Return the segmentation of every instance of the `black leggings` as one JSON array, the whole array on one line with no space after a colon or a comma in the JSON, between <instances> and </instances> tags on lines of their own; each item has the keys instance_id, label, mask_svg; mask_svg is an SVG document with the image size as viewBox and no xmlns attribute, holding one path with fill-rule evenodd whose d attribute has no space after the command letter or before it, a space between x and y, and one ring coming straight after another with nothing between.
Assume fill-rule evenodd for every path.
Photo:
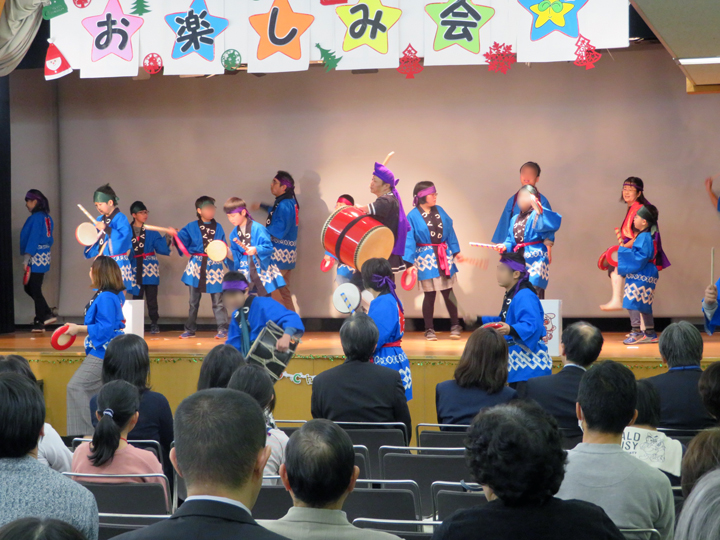
<instances>
[{"instance_id":1,"label":"black leggings","mask_svg":"<svg viewBox=\"0 0 720 540\"><path fill-rule=\"evenodd\" d=\"M41 273L31 272L28 283L24 287L25 292L33 299L35 307L35 313L34 324L42 324L52 316L52 312L45 299L42 292L42 287L45 274Z\"/></svg>"},{"instance_id":2,"label":"black leggings","mask_svg":"<svg viewBox=\"0 0 720 540\"><path fill-rule=\"evenodd\" d=\"M433 319L434 317L434 306L436 298L436 291L432 291L428 292L425 292L422 307L425 329L434 329ZM454 326L459 324L457 303L452 289L447 289L442 291L441 292L447 309L450 316L451 325Z\"/></svg>"}]
</instances>

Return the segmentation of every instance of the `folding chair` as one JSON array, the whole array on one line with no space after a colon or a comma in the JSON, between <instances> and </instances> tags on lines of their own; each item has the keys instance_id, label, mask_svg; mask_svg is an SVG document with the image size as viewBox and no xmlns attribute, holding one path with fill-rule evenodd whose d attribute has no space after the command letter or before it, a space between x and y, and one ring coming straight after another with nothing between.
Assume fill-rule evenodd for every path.
<instances>
[{"instance_id":1,"label":"folding chair","mask_svg":"<svg viewBox=\"0 0 720 540\"><path fill-rule=\"evenodd\" d=\"M157 458L160 464L164 466L164 462L162 448L159 442L154 440L128 440L127 442L138 448L151 451ZM74 438L72 442L72 452L74 453L77 447L84 442L92 442L92 439L82 438Z\"/></svg>"},{"instance_id":2,"label":"folding chair","mask_svg":"<svg viewBox=\"0 0 720 540\"><path fill-rule=\"evenodd\" d=\"M277 483L274 485L263 485L258 496L258 498L252 510L253 519L263 519L276 520L286 515L288 511L293 505L292 498L280 481L280 476L265 476L262 481L271 480Z\"/></svg>"},{"instance_id":3,"label":"folding chair","mask_svg":"<svg viewBox=\"0 0 720 540\"><path fill-rule=\"evenodd\" d=\"M275 420L275 424L277 428L283 431L289 437L303 425L308 421L304 420Z\"/></svg>"},{"instance_id":4,"label":"folding chair","mask_svg":"<svg viewBox=\"0 0 720 540\"><path fill-rule=\"evenodd\" d=\"M674 439L680 441L683 445L687 447L694 437L704 430L698 429L678 429L658 428L658 431L663 433L667 436Z\"/></svg>"},{"instance_id":5,"label":"folding chair","mask_svg":"<svg viewBox=\"0 0 720 540\"><path fill-rule=\"evenodd\" d=\"M420 501L420 491L418 486L414 481L396 480L373 480L359 480L355 490L346 499L343 509L350 520L360 517L365 517L379 519L398 519L417 520L422 518L422 512Z\"/></svg>"},{"instance_id":6,"label":"folding chair","mask_svg":"<svg viewBox=\"0 0 720 540\"><path fill-rule=\"evenodd\" d=\"M400 447L382 446L378 452L381 465L381 479L410 479L416 481L420 488L422 510L425 517L432 515L432 505L431 486L434 481L451 481L470 480L470 472L467 467L464 455L464 448L450 449L446 448ZM444 452L443 454L435 455L438 451ZM411 451L418 451L413 455Z\"/></svg>"},{"instance_id":7,"label":"folding chair","mask_svg":"<svg viewBox=\"0 0 720 540\"><path fill-rule=\"evenodd\" d=\"M482 489L478 484L454 482L433 482L431 486L431 491L433 503L433 517L441 522L457 510L474 507L486 503L487 500ZM466 487L471 487L473 491L468 491Z\"/></svg>"},{"instance_id":8,"label":"folding chair","mask_svg":"<svg viewBox=\"0 0 720 540\"><path fill-rule=\"evenodd\" d=\"M138 474L112 475L64 472L63 475L74 479L92 492L95 497L99 512L115 514L156 515L167 515L171 514L169 480L162 474ZM105 479L107 478L125 479L134 478L160 478L162 483L135 482L119 483L93 482L92 479Z\"/></svg>"},{"instance_id":9,"label":"folding chair","mask_svg":"<svg viewBox=\"0 0 720 540\"><path fill-rule=\"evenodd\" d=\"M406 540L431 540L435 528L443 523L436 521L387 520L382 519L359 518L352 521L352 524L360 528L377 529L394 534ZM432 531L426 530L431 528Z\"/></svg>"},{"instance_id":10,"label":"folding chair","mask_svg":"<svg viewBox=\"0 0 720 540\"><path fill-rule=\"evenodd\" d=\"M359 478L368 478L372 476L369 469L369 463L370 461L368 448L362 445L354 445L355 459L355 464L360 470Z\"/></svg>"},{"instance_id":11,"label":"folding chair","mask_svg":"<svg viewBox=\"0 0 720 540\"><path fill-rule=\"evenodd\" d=\"M169 515L123 514L103 513L99 513L99 540L108 540L124 533L140 529L158 522L169 518Z\"/></svg>"},{"instance_id":12,"label":"folding chair","mask_svg":"<svg viewBox=\"0 0 720 540\"><path fill-rule=\"evenodd\" d=\"M420 423L416 427L416 439L418 446L424 447L455 448L464 447L469 425L441 424Z\"/></svg>"},{"instance_id":13,"label":"folding chair","mask_svg":"<svg viewBox=\"0 0 720 540\"><path fill-rule=\"evenodd\" d=\"M626 539L631 540L636 540L641 538L653 540L652 539L656 538L660 540L661 538L660 532L658 530L649 528L645 529L639 528L640 529L623 528L619 528L619 531L624 535Z\"/></svg>"},{"instance_id":14,"label":"folding chair","mask_svg":"<svg viewBox=\"0 0 720 540\"><path fill-rule=\"evenodd\" d=\"M381 423L339 422L335 422L341 427L346 430L352 441L354 446L365 446L369 452L369 469L368 476L379 476L380 464L378 458L378 451L380 447L385 445L396 446L407 446L408 440L405 423L391 423L385 424Z\"/></svg>"}]
</instances>

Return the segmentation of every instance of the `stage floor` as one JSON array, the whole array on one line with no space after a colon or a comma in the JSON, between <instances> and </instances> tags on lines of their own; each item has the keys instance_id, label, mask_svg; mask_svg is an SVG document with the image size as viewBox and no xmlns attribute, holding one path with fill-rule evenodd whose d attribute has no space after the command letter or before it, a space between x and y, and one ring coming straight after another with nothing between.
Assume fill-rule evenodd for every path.
<instances>
[{"instance_id":1,"label":"stage floor","mask_svg":"<svg viewBox=\"0 0 720 540\"><path fill-rule=\"evenodd\" d=\"M203 356L211 349L220 343L211 332L199 332L195 339L179 340L180 331L169 331L156 335L145 334L151 356ZM66 351L60 352L53 350L50 343L51 333L35 334L28 331L20 331L13 334L0 335L0 354L28 354L33 356L42 355L82 356L84 352L81 338L77 340L75 345ZM438 333L439 340L435 342L427 342L420 331L406 334L402 347L410 359L459 359L469 333L464 333L461 340L449 340L449 333ZM645 344L634 346L625 346L622 342L625 337L623 333L604 333L605 344L600 358L610 359L631 359L654 361L660 358L657 344ZM297 354L303 356L333 357L343 355L338 333L332 332L309 332L302 339L302 343L298 348ZM720 335L712 337L702 334L705 343L704 357L707 362L720 360Z\"/></svg>"}]
</instances>

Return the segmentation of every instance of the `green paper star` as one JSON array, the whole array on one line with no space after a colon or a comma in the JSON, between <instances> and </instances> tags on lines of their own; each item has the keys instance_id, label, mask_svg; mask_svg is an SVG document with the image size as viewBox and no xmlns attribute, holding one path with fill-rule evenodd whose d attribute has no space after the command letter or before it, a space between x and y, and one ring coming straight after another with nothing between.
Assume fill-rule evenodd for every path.
<instances>
[{"instance_id":1,"label":"green paper star","mask_svg":"<svg viewBox=\"0 0 720 540\"><path fill-rule=\"evenodd\" d=\"M433 47L436 52L454 45L458 45L475 54L480 54L480 43L479 30L495 15L495 8L475 4L470 0L449 0L445 2L428 4L425 9L427 13L437 25L437 29Z\"/></svg>"}]
</instances>

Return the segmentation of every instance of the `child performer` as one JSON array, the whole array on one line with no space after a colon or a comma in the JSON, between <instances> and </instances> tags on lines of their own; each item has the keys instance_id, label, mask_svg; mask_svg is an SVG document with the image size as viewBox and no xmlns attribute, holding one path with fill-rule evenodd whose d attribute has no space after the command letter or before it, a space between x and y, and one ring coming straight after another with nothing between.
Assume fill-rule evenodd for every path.
<instances>
[{"instance_id":1,"label":"child performer","mask_svg":"<svg viewBox=\"0 0 720 540\"><path fill-rule=\"evenodd\" d=\"M521 212L517 204L519 192L509 198L499 220L498 225L492 239L493 243L499 244L504 242L513 217ZM537 190L537 184L540 180L541 168L536 162L526 162L520 169L520 175L521 187L528 185L535 187ZM539 197L542 207L547 210L552 210L551 205L544 195L540 194ZM551 248L554 243L554 235L545 240L546 247Z\"/></svg>"},{"instance_id":2,"label":"child performer","mask_svg":"<svg viewBox=\"0 0 720 540\"><path fill-rule=\"evenodd\" d=\"M704 323L705 329L708 335L713 335L717 327L720 326L720 310L718 310L718 287L720 287L720 279L718 279L715 284L710 284L706 289L702 304L702 309L704 317Z\"/></svg>"},{"instance_id":3,"label":"child performer","mask_svg":"<svg viewBox=\"0 0 720 540\"><path fill-rule=\"evenodd\" d=\"M413 396L412 377L409 361L401 346L405 325L405 319L403 306L395 292L396 286L393 280L392 267L387 259L373 258L366 261L362 266L361 271L365 288L371 292L374 298L371 302L367 315L372 318L379 331L378 344L374 354L374 363L394 369L399 372L405 389L406 399L411 400Z\"/></svg>"},{"instance_id":4,"label":"child performer","mask_svg":"<svg viewBox=\"0 0 720 540\"><path fill-rule=\"evenodd\" d=\"M47 198L38 190L32 189L27 192L25 199L26 207L31 214L27 219L21 231L20 238L20 251L23 258L23 271L30 267L30 274L28 282L24 286L25 292L33 299L35 306L35 314L32 332L43 332L45 325L53 324L57 320L42 293L42 287L45 274L50 270L51 256L51 248L54 241L53 237L54 223L49 214L50 210Z\"/></svg>"},{"instance_id":5,"label":"child performer","mask_svg":"<svg viewBox=\"0 0 720 540\"><path fill-rule=\"evenodd\" d=\"M141 300L146 297L151 326L151 334L156 334L160 332L158 324L159 317L158 298L158 290L160 274L160 268L157 254L169 256L172 238L161 236L158 232L146 230L144 225L148 218L149 212L143 202L137 201L130 206L130 212L133 218L132 224L133 234L132 242L135 265L135 279L136 287L132 292L134 300Z\"/></svg>"},{"instance_id":6,"label":"child performer","mask_svg":"<svg viewBox=\"0 0 720 540\"><path fill-rule=\"evenodd\" d=\"M391 229L395 238L395 243L389 261L391 265L393 274L404 271L406 266L402 258L405 252L406 237L410 228L399 194L396 188L399 181L387 167L376 162L369 190L377 197L376 201L361 209L376 219L381 223Z\"/></svg>"},{"instance_id":7,"label":"child performer","mask_svg":"<svg viewBox=\"0 0 720 540\"><path fill-rule=\"evenodd\" d=\"M517 203L520 213L512 217L510 226L504 244L499 244L498 249L501 253L507 251L516 251L524 255L531 283L534 287L539 299L544 299L549 277L549 257L548 248L544 241L552 236L560 228L562 216L543 207L539 201L539 194L536 188L528 184L522 187L517 193Z\"/></svg>"},{"instance_id":8,"label":"child performer","mask_svg":"<svg viewBox=\"0 0 720 540\"><path fill-rule=\"evenodd\" d=\"M230 325L227 344L235 347L246 356L255 340L268 322L272 321L285 331L284 333L275 346L279 352L287 352L292 338L299 339L304 333L305 329L300 317L293 311L289 310L271 297L248 296L249 285L247 280L241 272L232 271L226 274L223 281L223 291L224 301L232 313L232 319Z\"/></svg>"},{"instance_id":9,"label":"child performer","mask_svg":"<svg viewBox=\"0 0 720 540\"><path fill-rule=\"evenodd\" d=\"M508 341L509 351L509 366L508 383L514 387L516 383L540 376L551 374L552 360L543 339L546 333L543 308L530 281L523 255L518 253L510 252L502 254L497 270L498 284L506 290L500 315L499 317L482 317L481 321L484 326L489 327L500 326L495 330Z\"/></svg>"},{"instance_id":10,"label":"child performer","mask_svg":"<svg viewBox=\"0 0 720 540\"><path fill-rule=\"evenodd\" d=\"M115 337L124 333L125 324L122 309L125 300L124 293L125 288L119 266L114 259L108 256L98 256L93 263L90 272L92 287L96 292L85 308L84 325L68 324L67 335L76 335L81 332L86 333L85 343L86 357L69 382L67 388L67 434L72 435L87 435L93 432L89 408L90 399L96 394L102 385L102 367L106 349L110 341Z\"/></svg>"},{"instance_id":11,"label":"child performer","mask_svg":"<svg viewBox=\"0 0 720 540\"><path fill-rule=\"evenodd\" d=\"M629 311L631 323L631 333L623 344L630 345L644 343L655 343L659 340L654 328L654 321L652 311L655 290L658 279L658 268L657 263L658 253L653 236L658 220L658 212L656 208L648 203L639 208L633 220L634 239L622 244L618 251L618 266L615 272L621 276L625 277L623 308ZM641 331L641 318L646 330Z\"/></svg>"},{"instance_id":12,"label":"child performer","mask_svg":"<svg viewBox=\"0 0 720 540\"><path fill-rule=\"evenodd\" d=\"M332 253L325 251L324 262L329 263L335 261L338 263L336 271L336 277L335 281L338 286L347 283L352 283L356 284L362 290L362 278L360 273L350 266L340 263ZM355 206L355 199L350 194L343 194L338 199L335 206L335 211L345 206Z\"/></svg>"},{"instance_id":13,"label":"child performer","mask_svg":"<svg viewBox=\"0 0 720 540\"><path fill-rule=\"evenodd\" d=\"M453 294L453 288L457 280L457 268L453 260L462 262L463 258L453 226L453 222L443 208L437 205L437 190L432 182L426 181L416 184L413 192L414 198L414 207L407 216L411 229L407 236L404 260L413 265L410 271L419 276L419 284L424 293L422 310L425 324L425 338L429 341L438 341L433 325L434 307L437 291L441 292L451 320L450 339L461 339L461 328L459 324L457 304Z\"/></svg>"},{"instance_id":14,"label":"child performer","mask_svg":"<svg viewBox=\"0 0 720 540\"><path fill-rule=\"evenodd\" d=\"M270 235L265 227L253 220L248 211L244 200L236 197L231 197L224 203L224 210L229 220L234 227L230 234L230 246L235 264L235 269L243 273L252 285L251 291L258 296L268 296L285 285L284 277L273 259L274 250Z\"/></svg>"},{"instance_id":15,"label":"child performer","mask_svg":"<svg viewBox=\"0 0 720 540\"><path fill-rule=\"evenodd\" d=\"M272 181L270 190L275 199L273 206L267 205L260 205L269 212L266 227L271 237L273 248L271 260L280 270L285 284L273 291L272 296L290 310L295 310L292 295L289 287L291 271L296 267L297 253L297 243L299 220L299 205L295 193L295 182L292 176L286 171L278 171Z\"/></svg>"},{"instance_id":16,"label":"child performer","mask_svg":"<svg viewBox=\"0 0 720 540\"><path fill-rule=\"evenodd\" d=\"M130 262L128 255L132 248L132 229L126 216L122 214L117 206L119 200L115 192L108 183L95 190L93 199L96 208L100 213L95 226L100 232L98 240L95 244L86 248L84 252L86 259L97 257L101 251L103 255L112 257L119 266L126 291L133 291L136 287L134 269ZM107 243L108 244L103 252L102 247Z\"/></svg>"},{"instance_id":17,"label":"child performer","mask_svg":"<svg viewBox=\"0 0 720 540\"><path fill-rule=\"evenodd\" d=\"M650 204L644 195L644 181L637 177L630 177L624 180L620 202L624 202L627 206L627 212L618 234L621 245L630 248L637 231L633 230L635 216L641 207ZM611 279L612 289L612 297L609 303L599 306L604 311L623 310L623 294L625 283L623 276L611 268L608 273ZM663 250L658 226L656 222L654 237L658 254L658 271L671 266Z\"/></svg>"},{"instance_id":18,"label":"child performer","mask_svg":"<svg viewBox=\"0 0 720 540\"><path fill-rule=\"evenodd\" d=\"M191 256L181 280L189 287L189 313L181 339L188 339L194 337L197 329L197 315L203 292L210 294L217 327L216 339L223 339L227 338L228 318L222 299L222 280L224 273L223 263L210 260L207 256L207 246L214 240L220 240L225 242L226 238L222 227L215 219L215 199L208 196L201 196L195 202L197 220L189 223L184 228L177 232L179 238L189 251ZM226 259L225 263L231 270L233 266L232 260Z\"/></svg>"}]
</instances>

